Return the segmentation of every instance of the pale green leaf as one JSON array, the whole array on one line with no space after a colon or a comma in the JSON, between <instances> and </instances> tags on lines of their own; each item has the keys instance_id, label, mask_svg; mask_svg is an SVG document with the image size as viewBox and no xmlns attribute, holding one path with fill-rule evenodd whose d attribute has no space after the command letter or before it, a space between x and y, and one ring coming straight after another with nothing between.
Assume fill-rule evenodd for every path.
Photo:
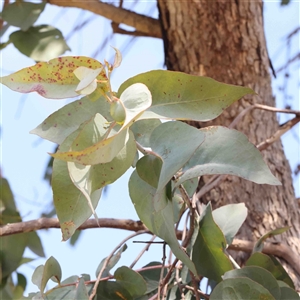
<instances>
[{"instance_id":1,"label":"pale green leaf","mask_svg":"<svg viewBox=\"0 0 300 300\"><path fill-rule=\"evenodd\" d=\"M122 253L126 251L128 245L124 244L111 258L107 264L103 272L101 278L107 277L111 275L109 271L118 263L121 257ZM97 268L96 272L96 276L97 278L100 271L101 271L106 259L105 257L100 263Z\"/></svg>"},{"instance_id":2,"label":"pale green leaf","mask_svg":"<svg viewBox=\"0 0 300 300\"><path fill-rule=\"evenodd\" d=\"M80 56L67 56L53 59L48 62L40 62L33 66L25 68L15 73L1 78L1 82L12 90L23 93L37 92L42 96L46 98L57 99L69 98L78 96L75 90L77 88L79 81L73 72L80 66L90 67L94 69L103 67L101 63L88 57ZM97 78L99 80L107 80L105 72L103 70ZM105 92L107 89L107 83L99 84L99 88Z\"/></svg>"},{"instance_id":3,"label":"pale green leaf","mask_svg":"<svg viewBox=\"0 0 300 300\"><path fill-rule=\"evenodd\" d=\"M9 37L10 40L14 45L20 52L36 61L46 61L52 59L61 55L67 51L67 50L71 50L66 43L61 31L49 25L38 25L40 26L30 27L28 30L24 31L21 30L13 32Z\"/></svg>"},{"instance_id":4,"label":"pale green leaf","mask_svg":"<svg viewBox=\"0 0 300 300\"><path fill-rule=\"evenodd\" d=\"M123 92L120 97L120 100L123 104L125 109L126 117L122 129L129 127L132 124L140 117L143 112L151 106L152 102L152 97L150 92L146 85L141 83L137 83L130 86L125 90Z\"/></svg>"},{"instance_id":5,"label":"pale green leaf","mask_svg":"<svg viewBox=\"0 0 300 300\"><path fill-rule=\"evenodd\" d=\"M36 22L43 10L46 4L46 0L40 3L34 3L17 1L4 6L1 14L1 18L8 23L13 26L18 27L25 31Z\"/></svg>"},{"instance_id":6,"label":"pale green leaf","mask_svg":"<svg viewBox=\"0 0 300 300\"><path fill-rule=\"evenodd\" d=\"M62 274L61 268L57 260L52 256L46 261L46 262L43 269L42 279L40 285L40 290L43 294L43 292L49 279L53 277L60 283Z\"/></svg>"},{"instance_id":7,"label":"pale green leaf","mask_svg":"<svg viewBox=\"0 0 300 300\"><path fill-rule=\"evenodd\" d=\"M216 209L212 212L213 218L215 222L219 227L222 231L226 239L227 244L229 245L232 243L233 239L244 222L247 216L247 209L244 203L240 203L236 204L230 204L220 207Z\"/></svg>"},{"instance_id":8,"label":"pale green leaf","mask_svg":"<svg viewBox=\"0 0 300 300\"><path fill-rule=\"evenodd\" d=\"M156 193L156 189L141 179L138 175L137 171L134 171L129 180L129 190L130 196L139 217L149 230L164 240L170 247L175 256L180 260L195 274L197 274L194 264L180 246L175 233L174 224L173 207L172 202L167 199L166 195L166 191L164 188L160 193L160 198L156 198L159 203L155 204L153 197ZM148 172L152 172L150 168Z\"/></svg>"},{"instance_id":9,"label":"pale green leaf","mask_svg":"<svg viewBox=\"0 0 300 300\"><path fill-rule=\"evenodd\" d=\"M221 282L215 287L210 296L210 300L226 300L230 299L239 300L252 300L257 299L272 300L276 300L270 293L270 292L261 285L252 280L248 278L235 278L233 279L227 279Z\"/></svg>"},{"instance_id":10,"label":"pale green leaf","mask_svg":"<svg viewBox=\"0 0 300 300\"><path fill-rule=\"evenodd\" d=\"M118 95L120 95L126 88L135 83L144 83L149 89L152 95L152 105L141 118L167 118L185 120L207 121L215 118L222 113L223 110L239 99L247 94L254 94L253 90L249 88L230 85L218 82L210 78L191 75L183 73L163 70L156 70L137 75L124 82L119 88Z\"/></svg>"},{"instance_id":11,"label":"pale green leaf","mask_svg":"<svg viewBox=\"0 0 300 300\"><path fill-rule=\"evenodd\" d=\"M224 281L226 279L235 278L246 277L258 283L267 289L273 296L276 300L280 300L280 289L276 279L275 278L270 272L260 267L254 266L247 266L249 267L244 267L240 269L231 270L225 273L223 277Z\"/></svg>"},{"instance_id":12,"label":"pale green leaf","mask_svg":"<svg viewBox=\"0 0 300 300\"><path fill-rule=\"evenodd\" d=\"M291 228L290 226L285 226L287 227L284 227L273 230L270 231L261 237L255 244L254 249L253 247L253 252L261 252L264 246L264 243L266 239L274 236L277 235L281 234L285 232Z\"/></svg>"},{"instance_id":13,"label":"pale green leaf","mask_svg":"<svg viewBox=\"0 0 300 300\"><path fill-rule=\"evenodd\" d=\"M174 122L169 122L163 123L154 129L150 138L150 144L153 152L154 152L160 157L163 162L157 188L157 193L169 182L173 175L183 167L203 142L205 136L202 132L195 128L179 121Z\"/></svg>"},{"instance_id":14,"label":"pale green leaf","mask_svg":"<svg viewBox=\"0 0 300 300\"><path fill-rule=\"evenodd\" d=\"M226 245L226 241L224 236L222 232L213 219L212 214L211 204L209 203L201 215L200 225L197 237L193 247L192 254L192 259L196 267L198 274L214 280L218 282L221 281L221 276L227 271L233 269L232 265L228 257L224 252Z\"/></svg>"},{"instance_id":15,"label":"pale green leaf","mask_svg":"<svg viewBox=\"0 0 300 300\"><path fill-rule=\"evenodd\" d=\"M113 68L116 68L120 66L122 61L122 55L121 53L117 48L113 47L111 47L115 50L116 54L115 52L115 57L113 65Z\"/></svg>"},{"instance_id":16,"label":"pale green leaf","mask_svg":"<svg viewBox=\"0 0 300 300\"><path fill-rule=\"evenodd\" d=\"M99 97L96 101L91 101L89 96L84 97L79 100L70 103L64 106L60 109L52 114L43 121L39 126L29 132L35 134L43 138L51 141L55 143L60 144L73 132L78 129L81 124L95 116L97 112L104 116L107 120L111 120L109 109L109 104L103 96L101 96L99 91L96 91Z\"/></svg>"},{"instance_id":17,"label":"pale green leaf","mask_svg":"<svg viewBox=\"0 0 300 300\"><path fill-rule=\"evenodd\" d=\"M150 137L154 129L161 124L161 121L157 119L150 119L148 120L139 120L132 124L130 128L134 134L135 138L135 139L138 143L144 147L150 147Z\"/></svg>"},{"instance_id":18,"label":"pale green leaf","mask_svg":"<svg viewBox=\"0 0 300 300\"><path fill-rule=\"evenodd\" d=\"M73 300L89 300L89 297L86 286L85 285L84 279L80 277L79 282L77 286L75 299Z\"/></svg>"},{"instance_id":19,"label":"pale green leaf","mask_svg":"<svg viewBox=\"0 0 300 300\"><path fill-rule=\"evenodd\" d=\"M96 79L103 69L103 67L97 69L93 69L82 66L81 66L74 70L75 77L76 76L80 81L75 91L79 94L86 95L90 94L95 91L97 87L97 83Z\"/></svg>"},{"instance_id":20,"label":"pale green leaf","mask_svg":"<svg viewBox=\"0 0 300 300\"><path fill-rule=\"evenodd\" d=\"M198 149L190 160L184 167L184 172L176 186L189 179L204 175L219 174L226 174L238 176L251 181L261 184L280 185L280 183L277 178L273 176L267 165L264 162L261 154L257 148L252 144L249 141L245 135L235 130L226 128L221 126L211 126L199 130L205 135L205 141Z\"/></svg>"}]
</instances>

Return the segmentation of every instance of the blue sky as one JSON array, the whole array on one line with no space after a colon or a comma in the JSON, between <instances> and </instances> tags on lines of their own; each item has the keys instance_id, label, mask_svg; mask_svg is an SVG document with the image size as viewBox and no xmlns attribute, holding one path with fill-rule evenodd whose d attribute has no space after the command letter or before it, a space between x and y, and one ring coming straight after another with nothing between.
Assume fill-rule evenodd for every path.
<instances>
[{"instance_id":1,"label":"blue sky","mask_svg":"<svg viewBox=\"0 0 300 300\"><path fill-rule=\"evenodd\" d=\"M49 157L46 152L53 152L54 145L33 135L28 132L42 122L47 116L68 102L64 100L47 100L35 94L22 95L11 91L5 87L1 86L1 134L2 142L1 167L2 175L9 180L19 209L24 220L29 220L37 218L51 207L52 194L48 183L42 179ZM43 243L47 258L52 255L60 262L63 270L63 278L76 274L87 273L93 277L98 264L128 233L109 229L86 230L75 247L71 247L68 242L61 242L61 234L58 229L39 232ZM265 29L270 56L276 69L283 65L288 54L284 49L286 35L299 25L299 2L292 2L288 7L280 7L278 1L266 1L265 6ZM161 40L149 38L140 38L135 40L125 53L121 67L116 70L112 78L113 86L115 91L121 83L129 77L153 69L160 69L164 67L163 44ZM131 172L130 170L124 177L109 187L108 193L100 201L97 211L98 217L123 218L138 219L128 195L127 183ZM106 36L111 33L110 25L102 18L98 16L85 29L72 35L67 42L72 50L64 55L80 55L91 56ZM36 24L54 23L63 33L65 37L69 35L76 20L84 20L93 14L75 9L62 10L49 4ZM25 57L11 45L1 53L2 75L6 75L35 63L31 60ZM299 125L291 133L287 133L283 138L284 146L289 160L293 169L300 160L299 141L300 132ZM290 67L291 76L286 87L288 95L292 96L288 104L292 104L294 109L299 109L299 62ZM96 58L100 61L104 59L112 60L114 52L109 46L111 45L122 50L130 38L120 35L114 35ZM144 245L134 244L128 242L129 248L123 255L119 265L131 263ZM146 253L136 267L140 267L152 260L160 260L162 256L161 245L152 245L152 250ZM278 107L284 107L286 103L278 87L284 84L284 76L280 75L273 85ZM35 267L45 262L42 258L22 267L19 271L30 277ZM145 13L153 6L153 2L143 2L137 8L140 13ZM293 180L297 196L300 197L300 175ZM299 51L299 34L292 44L292 53ZM38 290L28 281L27 292ZM286 120L287 116L279 116L281 124ZM31 252L27 251L25 256L34 257ZM150 237L138 237L147 241ZM130 7L133 3L124 1ZM6 33L3 42L8 37ZM158 14L154 10L153 15Z\"/></svg>"}]
</instances>

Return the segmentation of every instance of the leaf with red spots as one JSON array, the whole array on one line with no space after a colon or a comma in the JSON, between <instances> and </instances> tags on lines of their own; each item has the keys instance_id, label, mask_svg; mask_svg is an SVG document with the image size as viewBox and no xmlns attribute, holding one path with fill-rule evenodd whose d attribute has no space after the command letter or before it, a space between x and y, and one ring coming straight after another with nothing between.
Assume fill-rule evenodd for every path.
<instances>
[{"instance_id":1,"label":"leaf with red spots","mask_svg":"<svg viewBox=\"0 0 300 300\"><path fill-rule=\"evenodd\" d=\"M25 68L15 73L1 78L1 82L12 90L23 93L37 92L42 96L46 98L58 99L69 98L78 96L76 89L80 81L78 79L74 74L74 70L81 66L93 69L103 68L102 64L96 60L82 56L67 56L53 59L48 62L40 62L33 66ZM97 76L97 80L107 80L104 70ZM108 89L106 83L99 83L97 88L105 91Z\"/></svg>"},{"instance_id":2,"label":"leaf with red spots","mask_svg":"<svg viewBox=\"0 0 300 300\"><path fill-rule=\"evenodd\" d=\"M95 91L92 95L96 93L98 94L97 101L91 101L90 98L91 95L84 97L79 100L71 102L49 116L38 126L34 129L29 132L35 134L43 138L58 144L61 144L73 131L77 130L82 123L94 117L97 112L104 116L108 121L112 120L110 116L110 106L106 99L102 96L99 91Z\"/></svg>"},{"instance_id":3,"label":"leaf with red spots","mask_svg":"<svg viewBox=\"0 0 300 300\"><path fill-rule=\"evenodd\" d=\"M254 94L253 90L249 88L237 86L221 83L207 77L196 76L183 73L164 70L155 70L134 76L123 83L119 88L118 95L121 95L126 88L135 83L143 83L148 87L152 95L152 105L139 119L162 118L184 120L209 121L215 118L223 112L223 110L242 97L248 94Z\"/></svg>"}]
</instances>

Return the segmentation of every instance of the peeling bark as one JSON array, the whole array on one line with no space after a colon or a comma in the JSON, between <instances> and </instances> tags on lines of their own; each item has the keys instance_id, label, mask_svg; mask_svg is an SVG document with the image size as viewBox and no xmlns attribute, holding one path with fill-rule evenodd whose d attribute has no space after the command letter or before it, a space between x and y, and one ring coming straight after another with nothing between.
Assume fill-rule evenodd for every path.
<instances>
[{"instance_id":1,"label":"peeling bark","mask_svg":"<svg viewBox=\"0 0 300 300\"><path fill-rule=\"evenodd\" d=\"M245 97L229 108L216 120L206 123L190 122L193 126L200 127L216 124L228 126L239 113L250 105L256 103L275 106L275 100L272 94L271 81L269 70L269 60L264 33L262 9L263 5L260 0L256 1L172 1L158 0L165 46L166 64L168 69L185 72L196 75L208 76L222 82L250 87L256 91L257 95ZM217 188L213 190L200 200L206 204L210 200L215 208L230 203L244 202L250 211L248 217L237 237L249 240L255 240L270 230L288 225L292 227L288 232L280 236L275 237L273 241L284 242L300 255L300 234L299 213L292 184L291 170L288 162L284 154L282 145L279 140L262 153L266 162L275 176L282 182L282 186L258 185L236 177L231 176ZM275 113L259 110L253 110L236 126L238 130L244 132L252 143L257 144L271 136L279 128ZM300 284L300 278L296 276L293 267L285 264L292 278L299 288ZM249 254L239 253L238 261L243 263ZM204 178L205 183L209 178Z\"/></svg>"}]
</instances>

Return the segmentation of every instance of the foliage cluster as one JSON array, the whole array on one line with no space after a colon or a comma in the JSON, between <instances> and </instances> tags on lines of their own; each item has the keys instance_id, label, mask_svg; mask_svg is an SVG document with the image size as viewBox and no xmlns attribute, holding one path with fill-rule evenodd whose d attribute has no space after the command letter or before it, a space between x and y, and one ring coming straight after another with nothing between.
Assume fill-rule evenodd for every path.
<instances>
[{"instance_id":1,"label":"foliage cluster","mask_svg":"<svg viewBox=\"0 0 300 300\"><path fill-rule=\"evenodd\" d=\"M214 119L226 108L245 95L254 93L251 89L221 83L209 78L161 70L157 70L137 75L124 82L116 93L111 90L110 75L121 63L121 54L116 48L115 63L101 63L89 57L61 57L45 62L41 62L2 78L2 83L11 89L23 93L36 92L45 98L58 99L84 96L55 112L31 132L59 145L58 151L50 155L54 158L52 180L52 185L55 207L62 231L63 240L68 240L85 221L93 215L98 220L95 210L104 187L121 177L130 167L134 169L129 181L129 194L138 216L149 230L135 233L131 237L147 232L157 236L169 247L176 258L171 266L165 266L165 262L151 262L139 271L122 265L110 275L110 270L117 265L122 253L127 249L126 241L122 242L111 255L101 261L96 271L97 280L91 280L90 275L73 276L62 281L62 271L56 259L51 257L35 270L31 280L40 290L24 298L23 293L27 282L20 273L16 285L12 280L12 274L22 262L24 247L28 247L40 255L44 255L36 233L21 233L18 239L11 236L1 238L2 292L6 299L93 299L153 299L162 293L166 293L168 299L255 299L299 299L292 281L279 262L272 256L261 253L263 242L268 237L283 232L286 228L268 233L258 241L245 267L240 268L226 250L247 216L247 209L243 203L228 205L212 211L211 203L205 206L197 204L194 197L199 177L204 175L227 174L238 176L259 184L280 185L264 162L258 149L240 132L220 126L213 126L197 129L183 122L188 120L207 121ZM20 220L7 182L3 179L2 224L12 223ZM178 228L184 214L190 216L187 234L179 237ZM208 278L212 291L209 296L199 289L199 282L204 277ZM45 287L50 278L58 285L46 292Z\"/></svg>"}]
</instances>

